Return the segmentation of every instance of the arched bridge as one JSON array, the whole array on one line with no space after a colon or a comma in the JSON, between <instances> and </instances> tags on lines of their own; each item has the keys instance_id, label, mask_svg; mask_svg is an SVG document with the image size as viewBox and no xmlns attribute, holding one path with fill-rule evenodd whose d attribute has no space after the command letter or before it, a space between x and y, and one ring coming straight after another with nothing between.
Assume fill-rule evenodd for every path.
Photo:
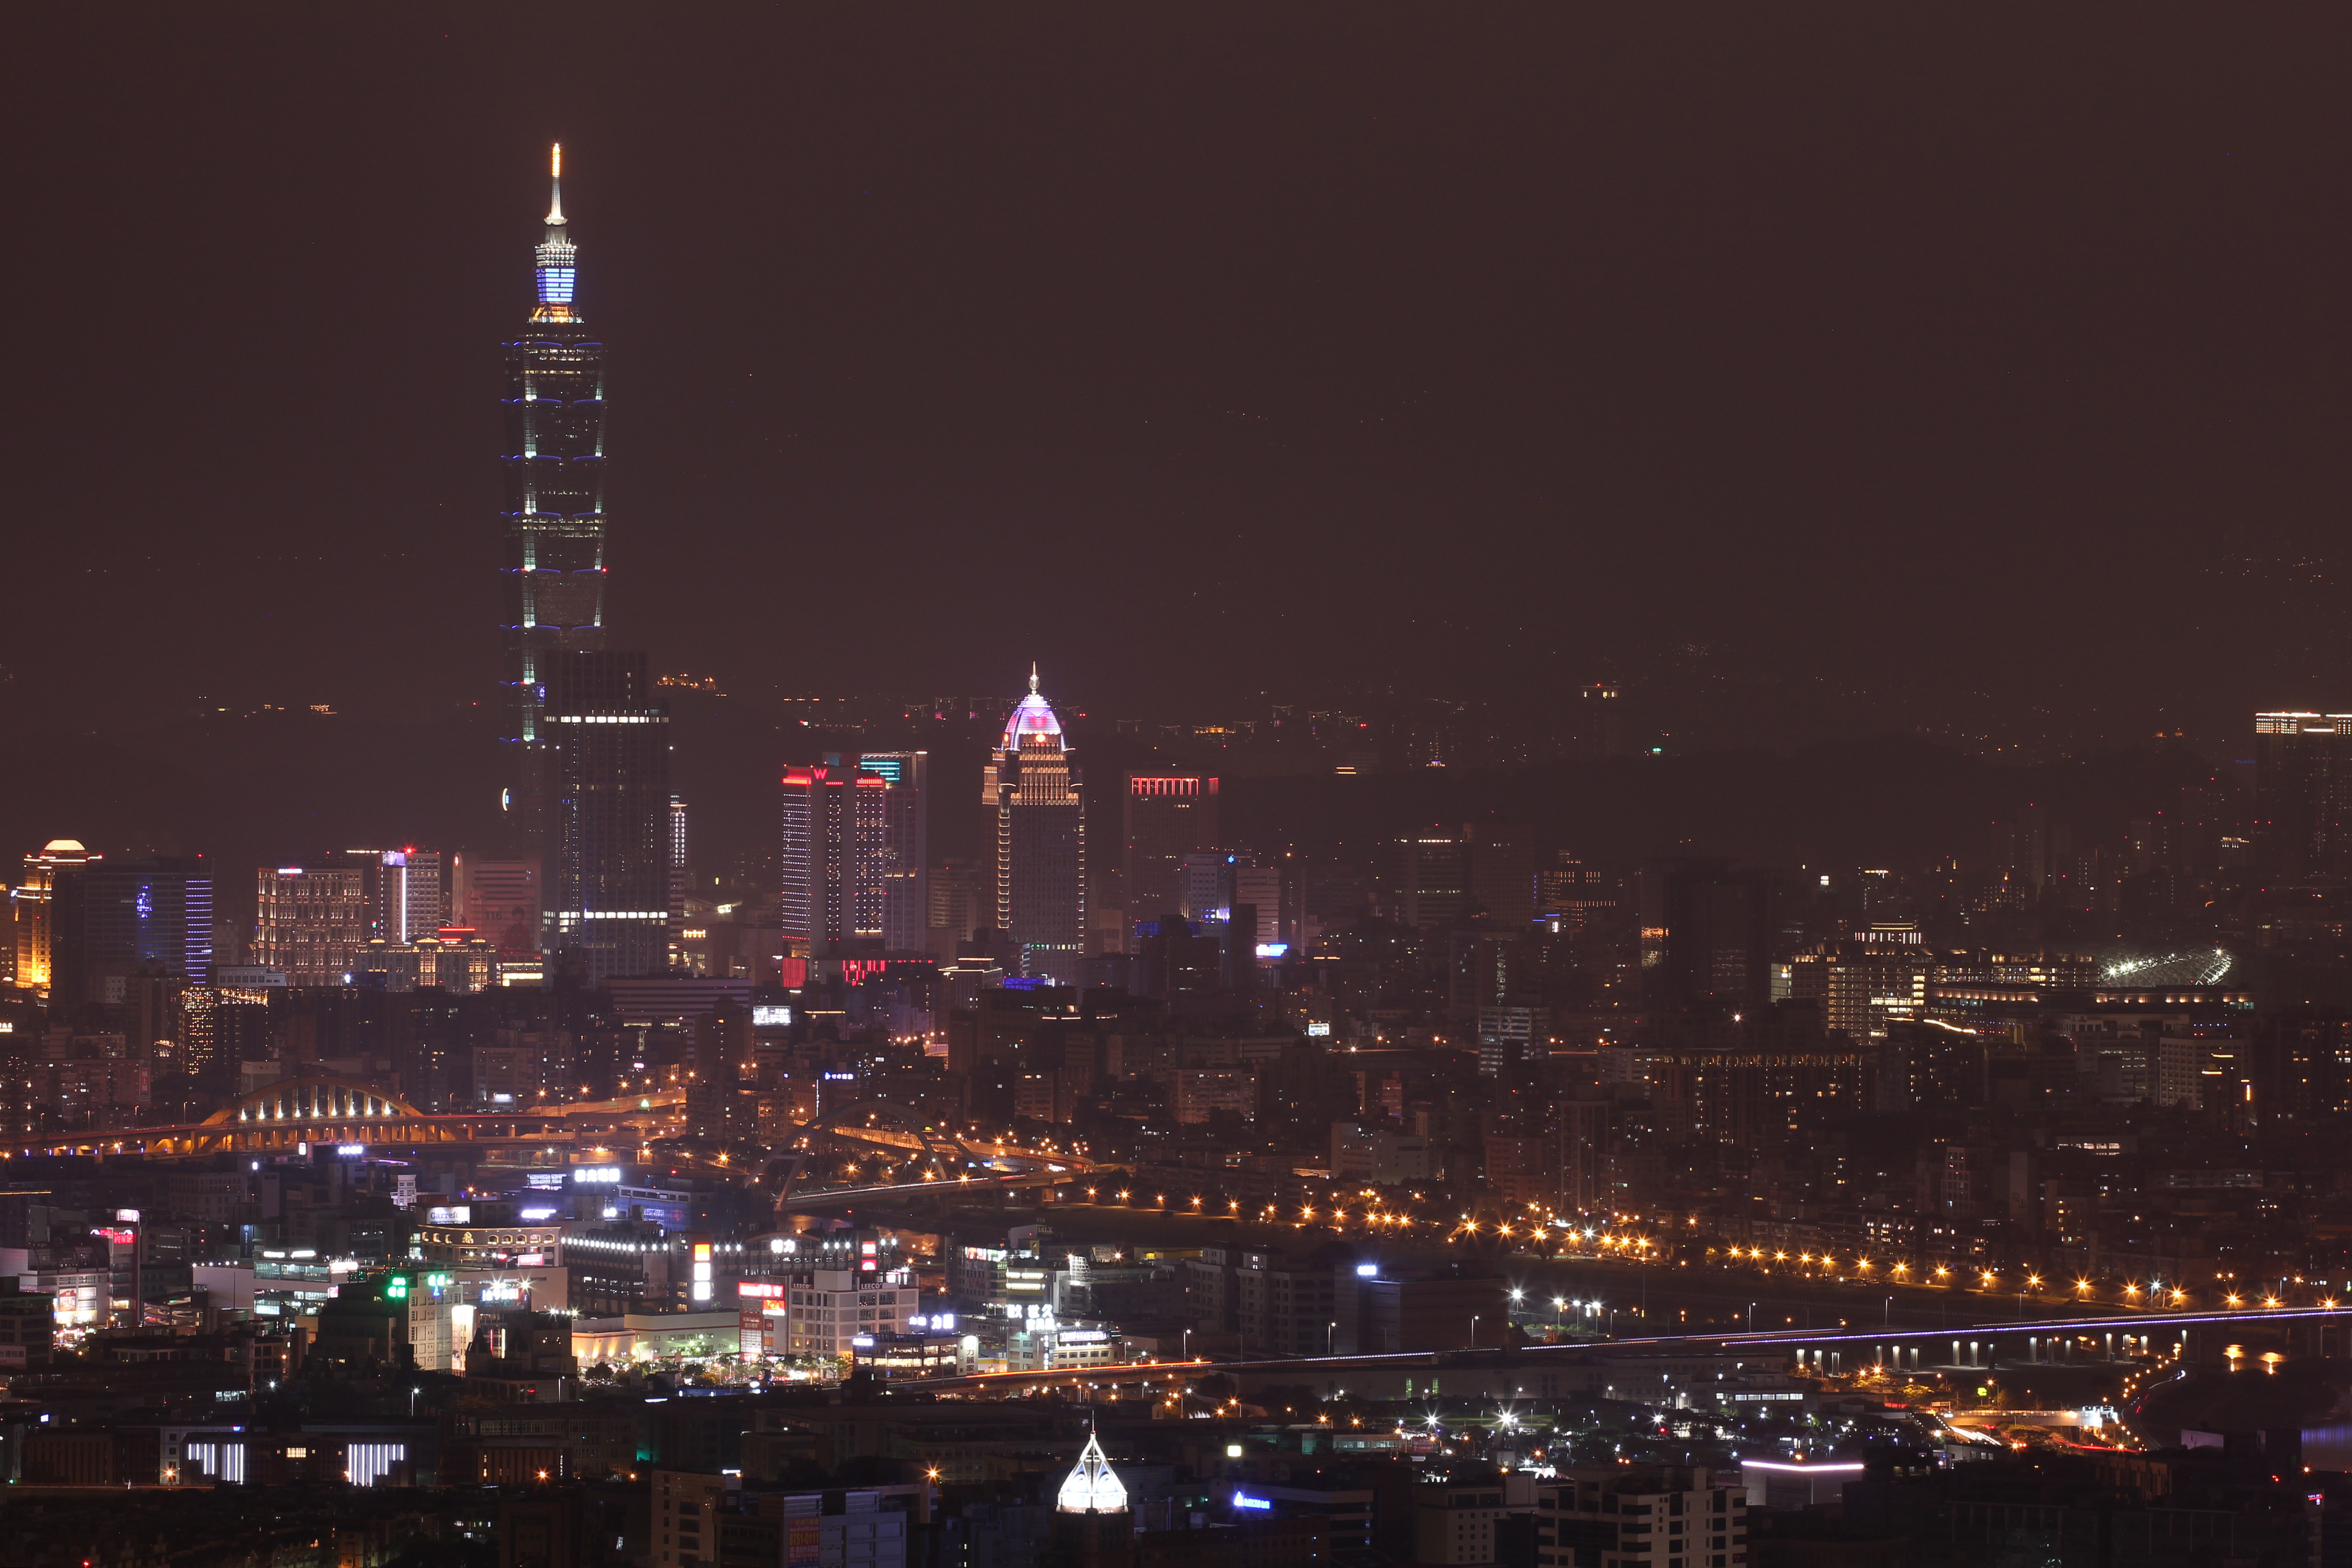
<instances>
[{"instance_id":1,"label":"arched bridge","mask_svg":"<svg viewBox=\"0 0 2352 1568\"><path fill-rule=\"evenodd\" d=\"M194 1158L228 1153L291 1151L305 1144L350 1144L391 1148L498 1144L573 1145L590 1134L581 1120L593 1122L597 1142L609 1136L600 1130L619 1122L659 1121L676 1115L678 1095L669 1094L634 1101L501 1109L493 1113L435 1114L360 1080L305 1071L249 1091L201 1123L46 1135L21 1145L23 1155L91 1155L138 1154L152 1158Z\"/></svg>"}]
</instances>

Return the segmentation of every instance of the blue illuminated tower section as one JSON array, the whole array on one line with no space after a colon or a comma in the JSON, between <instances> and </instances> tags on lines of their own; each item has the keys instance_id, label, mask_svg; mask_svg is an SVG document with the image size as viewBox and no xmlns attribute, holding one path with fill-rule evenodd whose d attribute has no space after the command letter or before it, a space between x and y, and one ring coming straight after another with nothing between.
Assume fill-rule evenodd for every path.
<instances>
[{"instance_id":1,"label":"blue illuminated tower section","mask_svg":"<svg viewBox=\"0 0 2352 1568\"><path fill-rule=\"evenodd\" d=\"M506 546L502 563L503 695L502 738L509 755L500 802L514 840L545 855L550 842L548 737L544 719L548 668L559 651L599 649L603 643L605 527L604 509L604 347L587 330L575 306L576 253L561 204L561 146L551 155L552 194L535 262L536 298L526 332L508 345L504 450Z\"/></svg>"}]
</instances>

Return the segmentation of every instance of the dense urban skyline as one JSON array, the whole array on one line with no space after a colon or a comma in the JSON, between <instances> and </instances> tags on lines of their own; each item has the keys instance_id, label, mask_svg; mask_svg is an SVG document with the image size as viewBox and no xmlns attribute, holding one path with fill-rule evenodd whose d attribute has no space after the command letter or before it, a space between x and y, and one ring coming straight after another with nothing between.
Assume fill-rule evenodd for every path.
<instances>
[{"instance_id":1,"label":"dense urban skyline","mask_svg":"<svg viewBox=\"0 0 2352 1568\"><path fill-rule=\"evenodd\" d=\"M2234 19L1752 11L621 11L39 19L0 110L22 131L16 594L0 647L0 1568L1796 1568L1832 1563L2331 1563L2352 1530L2352 695L2338 564L2342 172L2328 41Z\"/></svg>"}]
</instances>

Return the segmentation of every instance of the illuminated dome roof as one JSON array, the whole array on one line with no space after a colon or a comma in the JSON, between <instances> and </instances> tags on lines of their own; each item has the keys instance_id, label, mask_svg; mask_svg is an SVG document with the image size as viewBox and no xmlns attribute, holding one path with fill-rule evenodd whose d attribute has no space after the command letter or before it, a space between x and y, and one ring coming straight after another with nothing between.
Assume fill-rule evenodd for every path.
<instances>
[{"instance_id":1,"label":"illuminated dome roof","mask_svg":"<svg viewBox=\"0 0 2352 1568\"><path fill-rule=\"evenodd\" d=\"M1029 692L1021 701L1008 718L1000 748L1009 751L1019 749L1033 737L1052 737L1058 750L1062 731L1057 717L1038 690L1038 675L1034 664Z\"/></svg>"},{"instance_id":2,"label":"illuminated dome roof","mask_svg":"<svg viewBox=\"0 0 2352 1568\"><path fill-rule=\"evenodd\" d=\"M1078 1461L1063 1484L1058 1494L1058 1508L1061 1511L1082 1512L1123 1512L1128 1511L1128 1500L1123 1485L1117 1478L1100 1448L1098 1437L1091 1434Z\"/></svg>"},{"instance_id":3,"label":"illuminated dome roof","mask_svg":"<svg viewBox=\"0 0 2352 1568\"><path fill-rule=\"evenodd\" d=\"M69 839L56 839L48 841L41 852L45 854L84 854L88 852L82 842Z\"/></svg>"}]
</instances>

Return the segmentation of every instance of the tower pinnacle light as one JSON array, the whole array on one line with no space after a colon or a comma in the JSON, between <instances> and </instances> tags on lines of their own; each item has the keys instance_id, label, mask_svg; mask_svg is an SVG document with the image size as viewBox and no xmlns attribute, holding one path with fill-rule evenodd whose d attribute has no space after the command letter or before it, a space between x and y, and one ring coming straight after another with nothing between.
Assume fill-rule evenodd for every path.
<instances>
[{"instance_id":1,"label":"tower pinnacle light","mask_svg":"<svg viewBox=\"0 0 2352 1568\"><path fill-rule=\"evenodd\" d=\"M576 322L580 319L574 305L576 280L576 247L568 235L568 225L561 205L561 143L555 143L551 155L551 205L544 221L545 232L536 250L536 304L531 319L541 322Z\"/></svg>"}]
</instances>

